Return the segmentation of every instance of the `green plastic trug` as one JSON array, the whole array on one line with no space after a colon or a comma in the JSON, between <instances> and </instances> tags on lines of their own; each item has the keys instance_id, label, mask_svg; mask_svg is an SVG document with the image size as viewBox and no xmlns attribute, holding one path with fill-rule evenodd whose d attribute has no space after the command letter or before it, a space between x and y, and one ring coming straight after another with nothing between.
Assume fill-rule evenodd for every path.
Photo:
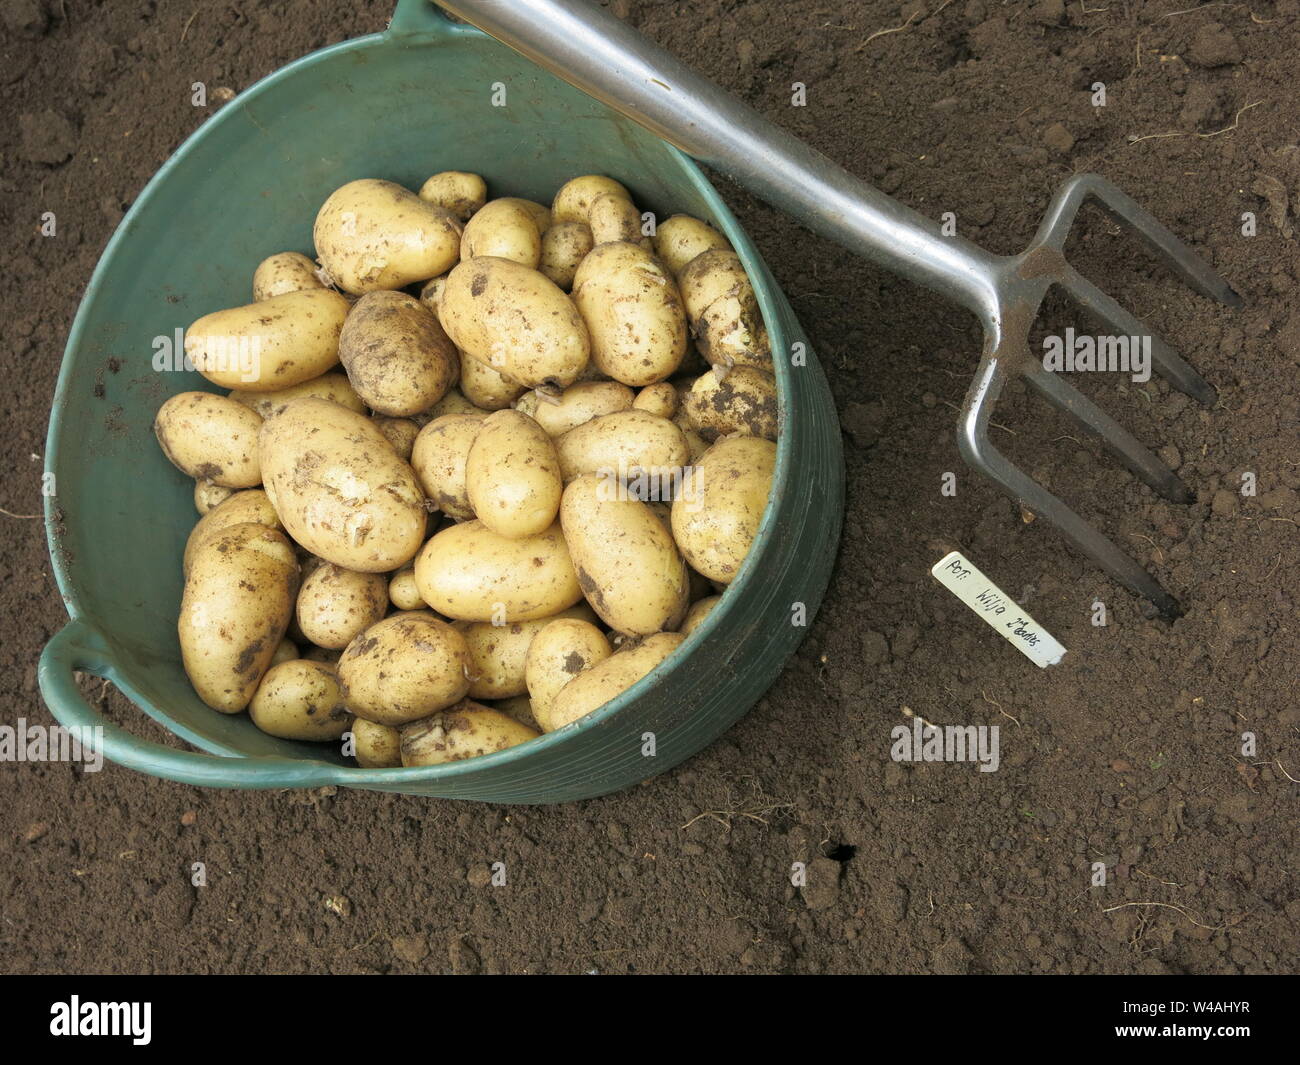
<instances>
[{"instance_id":1,"label":"green plastic trug","mask_svg":"<svg viewBox=\"0 0 1300 1065\"><path fill-rule=\"evenodd\" d=\"M572 800L624 789L682 761L719 736L759 699L803 637L829 579L841 525L843 476L839 431L828 386L786 301L738 223L696 166L681 153L469 27L451 24L420 0L403 0L389 32L340 44L299 60L255 85L209 120L156 174L113 237L90 283L67 344L51 418L47 457L58 487L45 513L54 572L73 621L47 645L40 664L40 687L54 715L67 726L103 726L103 753L114 762L160 777L209 786L269 788L339 785L439 796L532 803ZM225 717L200 703L182 671L176 632L182 547L195 520L191 483L165 460L150 431L155 411L171 393L210 386L194 372L160 370L159 337L170 339L203 313L249 301L253 266L274 251L312 251L311 225L329 192L353 178L382 177L413 187L444 168L480 172L495 193L548 201L562 181L583 172L614 175L646 209L705 217L729 236L751 274L773 343L783 419L774 492L755 548L717 610L666 663L625 694L573 725L508 751L446 766L377 770L355 769L329 747L278 740L257 730L245 716ZM164 727L207 754L144 742L102 718L78 693L74 669L106 677Z\"/></svg>"}]
</instances>

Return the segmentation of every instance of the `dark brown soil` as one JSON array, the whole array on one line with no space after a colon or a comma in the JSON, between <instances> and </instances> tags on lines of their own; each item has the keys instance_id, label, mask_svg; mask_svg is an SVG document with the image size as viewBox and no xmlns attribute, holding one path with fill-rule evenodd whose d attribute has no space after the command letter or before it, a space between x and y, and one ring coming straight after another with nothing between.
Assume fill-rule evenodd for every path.
<instances>
[{"instance_id":1,"label":"dark brown soil","mask_svg":"<svg viewBox=\"0 0 1300 1065\"><path fill-rule=\"evenodd\" d=\"M1295 969L1300 939L1298 860L1300 573L1300 314L1295 205L1300 198L1296 80L1297 0L1238 5L1033 3L750 0L694 5L615 0L620 15L843 163L932 217L953 210L963 233L1001 252L1024 246L1054 187L1075 170L1107 174L1205 253L1248 300L1233 313L1189 293L1098 217L1090 217L1071 251L1079 264L1180 348L1222 393L1207 412L1158 381L1138 387L1109 376L1084 386L1175 463L1198 497L1189 507L1163 503L1018 386L998 411L998 442L1147 564L1188 607L1176 624L1144 619L1140 604L960 465L952 425L979 347L973 322L929 295L848 257L734 188L724 186L797 308L831 377L846 432L849 510L836 582L802 652L760 706L723 741L682 768L627 793L566 808L499 808L363 794L203 792L110 768L89 777L64 764L0 766L0 967L11 972L487 971L492 972L1263 972ZM47 411L67 329L104 242L143 183L208 112L189 103L192 81L239 89L299 54L385 25L388 3L89 4L86 0L2 0L4 315L3 508L19 516L37 513ZM40 521L0 515L0 694L4 719L49 720L36 691L35 658L63 621ZM1038 671L929 578L929 565L958 545L1071 649L1060 667ZM889 735L907 707L932 722L1002 726L1001 769L893 763ZM106 692L115 714L155 738L160 731ZM811 862L808 888L790 886L793 861ZM209 887L190 887L190 862L207 862ZM37 233L44 210L58 212L58 238ZM1107 863L1109 886L1091 887L1093 862ZM807 85L807 107L790 107L792 82ZM491 886L490 865L506 862L508 885ZM1241 473L1255 473L1260 494L1241 496ZM957 496L939 493L943 472L957 472ZM1259 216L1258 236L1240 234L1246 211ZM1109 625L1092 625L1094 599L1106 604ZM1105 82L1107 105L1091 105L1093 83ZM1258 754L1242 756L1245 731L1258 736Z\"/></svg>"}]
</instances>

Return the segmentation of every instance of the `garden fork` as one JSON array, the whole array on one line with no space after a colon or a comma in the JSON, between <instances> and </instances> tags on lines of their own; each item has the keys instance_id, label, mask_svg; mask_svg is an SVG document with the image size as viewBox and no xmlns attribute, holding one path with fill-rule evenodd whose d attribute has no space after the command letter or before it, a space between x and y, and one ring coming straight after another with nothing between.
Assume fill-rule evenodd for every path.
<instances>
[{"instance_id":1,"label":"garden fork","mask_svg":"<svg viewBox=\"0 0 1300 1065\"><path fill-rule=\"evenodd\" d=\"M1109 415L1030 353L1030 332L1048 290L1057 286L1117 336L1149 337L1152 365L1175 387L1211 407L1216 391L1182 358L1121 305L1075 271L1063 255L1069 230L1081 205L1090 198L1200 294L1237 308L1242 301L1225 280L1160 222L1115 186L1094 174L1075 175L1059 190L1028 249L1012 257L988 253L860 180L694 72L615 17L583 0L436 0L442 6L598 100L734 180L819 233L855 253L954 300L979 316L985 335L982 357L958 418L958 446L963 459L1033 514L1042 516L1109 575L1171 618L1181 613L1178 604L1144 568L1057 497L1005 458L989 440L990 417L1008 377L1019 375L1052 404L1093 433L1137 476L1170 501L1189 502L1195 497L1175 473Z\"/></svg>"}]
</instances>

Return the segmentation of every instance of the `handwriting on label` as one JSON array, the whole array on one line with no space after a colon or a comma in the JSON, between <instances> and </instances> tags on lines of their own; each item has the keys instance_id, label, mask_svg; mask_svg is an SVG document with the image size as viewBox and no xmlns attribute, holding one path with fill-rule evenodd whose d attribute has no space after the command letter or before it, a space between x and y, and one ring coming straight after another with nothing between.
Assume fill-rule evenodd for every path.
<instances>
[{"instance_id":1,"label":"handwriting on label","mask_svg":"<svg viewBox=\"0 0 1300 1065\"><path fill-rule=\"evenodd\" d=\"M931 574L1041 668L1058 663L1067 651L1029 615L985 576L959 552L951 552L932 567Z\"/></svg>"}]
</instances>

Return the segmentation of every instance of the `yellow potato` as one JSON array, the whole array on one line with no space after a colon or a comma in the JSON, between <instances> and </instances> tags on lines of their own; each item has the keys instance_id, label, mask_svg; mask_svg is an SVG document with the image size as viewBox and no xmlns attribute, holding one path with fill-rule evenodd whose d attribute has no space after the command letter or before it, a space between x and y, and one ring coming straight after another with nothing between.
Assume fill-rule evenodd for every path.
<instances>
[{"instance_id":1,"label":"yellow potato","mask_svg":"<svg viewBox=\"0 0 1300 1065\"><path fill-rule=\"evenodd\" d=\"M582 592L603 621L619 633L645 635L677 628L688 607L688 578L685 564L664 524L643 502L625 497L597 475L584 473L565 487L561 509L561 524Z\"/></svg>"},{"instance_id":2,"label":"yellow potato","mask_svg":"<svg viewBox=\"0 0 1300 1065\"><path fill-rule=\"evenodd\" d=\"M515 406L530 414L551 437L559 437L580 425L600 416L632 409L633 391L617 381L581 381L570 386L557 397L538 392L528 393L534 400L525 408L523 398Z\"/></svg>"},{"instance_id":3,"label":"yellow potato","mask_svg":"<svg viewBox=\"0 0 1300 1065\"><path fill-rule=\"evenodd\" d=\"M204 516L191 530L184 550L183 561L183 573L189 573L196 552L214 536L230 526L246 523L253 523L276 529L281 529L279 518L266 493L258 488L235 493Z\"/></svg>"},{"instance_id":4,"label":"yellow potato","mask_svg":"<svg viewBox=\"0 0 1300 1065\"><path fill-rule=\"evenodd\" d=\"M540 234L552 227L552 217L550 209L544 205L531 200L515 197L509 197L506 201L524 208L530 215Z\"/></svg>"},{"instance_id":5,"label":"yellow potato","mask_svg":"<svg viewBox=\"0 0 1300 1065\"><path fill-rule=\"evenodd\" d=\"M691 605L683 622L678 631L684 636L688 636L699 627L721 600L721 595L713 595L698 600Z\"/></svg>"},{"instance_id":6,"label":"yellow potato","mask_svg":"<svg viewBox=\"0 0 1300 1065\"><path fill-rule=\"evenodd\" d=\"M415 565L415 580L425 602L445 617L466 621L523 621L555 615L581 601L582 595L559 522L537 536L515 539L499 536L477 520L446 528L432 537L418 555Z\"/></svg>"},{"instance_id":7,"label":"yellow potato","mask_svg":"<svg viewBox=\"0 0 1300 1065\"><path fill-rule=\"evenodd\" d=\"M525 391L525 387L478 359L465 354L461 358L460 388L466 398L473 407L486 411L502 410L508 407Z\"/></svg>"},{"instance_id":8,"label":"yellow potato","mask_svg":"<svg viewBox=\"0 0 1300 1065\"><path fill-rule=\"evenodd\" d=\"M436 314L446 282L446 275L433 278L423 284L420 290L419 301Z\"/></svg>"},{"instance_id":9,"label":"yellow potato","mask_svg":"<svg viewBox=\"0 0 1300 1065\"><path fill-rule=\"evenodd\" d=\"M443 415L426 425L417 437L412 450L411 463L425 495L446 514L459 521L474 518L474 510L469 497L466 480L466 467L473 443L484 423L485 415L476 411L472 413Z\"/></svg>"},{"instance_id":10,"label":"yellow potato","mask_svg":"<svg viewBox=\"0 0 1300 1065\"><path fill-rule=\"evenodd\" d=\"M738 365L728 371L716 370L701 375L683 400L686 418L704 440L709 441L737 433L776 440L778 424L778 403L775 379L770 373L748 366Z\"/></svg>"},{"instance_id":11,"label":"yellow potato","mask_svg":"<svg viewBox=\"0 0 1300 1065\"><path fill-rule=\"evenodd\" d=\"M437 418L447 414L472 413L487 414L488 410L477 407L458 389L454 388L449 390L440 401L427 411L415 416L416 420L423 427Z\"/></svg>"},{"instance_id":12,"label":"yellow potato","mask_svg":"<svg viewBox=\"0 0 1300 1065\"><path fill-rule=\"evenodd\" d=\"M555 697L574 677L609 657L613 652L607 638L594 624L580 619L548 619L529 645L525 661L525 681L534 718L543 731L552 731L557 727L550 715L550 709Z\"/></svg>"},{"instance_id":13,"label":"yellow potato","mask_svg":"<svg viewBox=\"0 0 1300 1065\"><path fill-rule=\"evenodd\" d=\"M338 663L338 675L347 708L361 718L392 727L426 717L461 700L468 691L471 660L464 638L459 632L427 611L397 613L365 629L345 649Z\"/></svg>"},{"instance_id":14,"label":"yellow potato","mask_svg":"<svg viewBox=\"0 0 1300 1065\"><path fill-rule=\"evenodd\" d=\"M193 495L194 504L197 511L201 516L205 515L232 495L235 490L225 486L218 485L209 480L201 478L196 480Z\"/></svg>"},{"instance_id":15,"label":"yellow potato","mask_svg":"<svg viewBox=\"0 0 1300 1065\"><path fill-rule=\"evenodd\" d=\"M687 318L675 280L653 254L635 243L615 242L597 245L580 263L573 284L573 299L590 335L591 357L598 370L634 388L668 379L680 366L687 346Z\"/></svg>"},{"instance_id":16,"label":"yellow potato","mask_svg":"<svg viewBox=\"0 0 1300 1065\"><path fill-rule=\"evenodd\" d=\"M626 196L615 193L603 193L593 199L589 207L587 221L595 245L618 241L638 243L642 240L643 219L638 209Z\"/></svg>"},{"instance_id":17,"label":"yellow potato","mask_svg":"<svg viewBox=\"0 0 1300 1065\"><path fill-rule=\"evenodd\" d=\"M401 766L400 733L396 728L367 721L362 718L354 718L351 727L356 761L361 768L392 768Z\"/></svg>"},{"instance_id":18,"label":"yellow potato","mask_svg":"<svg viewBox=\"0 0 1300 1065\"><path fill-rule=\"evenodd\" d=\"M401 730L401 756L403 766L419 766L443 764L499 751L537 737L539 732L498 711L467 699L458 704L427 719L410 724Z\"/></svg>"},{"instance_id":19,"label":"yellow potato","mask_svg":"<svg viewBox=\"0 0 1300 1065\"><path fill-rule=\"evenodd\" d=\"M703 221L684 215L674 215L658 225L654 241L656 252L675 277L680 277L681 273L690 262L704 252L717 249L729 251L733 249L727 238Z\"/></svg>"},{"instance_id":20,"label":"yellow potato","mask_svg":"<svg viewBox=\"0 0 1300 1065\"><path fill-rule=\"evenodd\" d=\"M662 499L671 495L666 490L674 484L690 454L683 433L673 422L641 410L633 409L595 417L557 438L556 447L562 477L566 484L582 474L600 473L605 479L632 481L645 476L658 490L648 496L637 494L642 499Z\"/></svg>"},{"instance_id":21,"label":"yellow potato","mask_svg":"<svg viewBox=\"0 0 1300 1065\"><path fill-rule=\"evenodd\" d=\"M278 644L271 661L271 666L273 667L287 661L298 659L300 657L297 646L292 640L285 638Z\"/></svg>"},{"instance_id":22,"label":"yellow potato","mask_svg":"<svg viewBox=\"0 0 1300 1065\"><path fill-rule=\"evenodd\" d=\"M567 295L540 272L506 259L483 257L462 262L450 272L439 306L439 315L445 330L459 349L522 386L556 391L573 383L587 366L591 346L583 320Z\"/></svg>"},{"instance_id":23,"label":"yellow potato","mask_svg":"<svg viewBox=\"0 0 1300 1065\"><path fill-rule=\"evenodd\" d=\"M542 234L539 268L551 281L567 293L572 287L575 273L580 263L595 245L591 230L584 221L568 221L553 225Z\"/></svg>"},{"instance_id":24,"label":"yellow potato","mask_svg":"<svg viewBox=\"0 0 1300 1065\"><path fill-rule=\"evenodd\" d=\"M273 391L257 391L239 390L231 391L228 398L251 408L263 418L269 418L283 412L288 403L300 398L313 397L330 400L358 413L365 413L366 408L344 373L330 372L289 388Z\"/></svg>"},{"instance_id":25,"label":"yellow potato","mask_svg":"<svg viewBox=\"0 0 1300 1065\"><path fill-rule=\"evenodd\" d=\"M469 220L486 202L487 189L484 179L476 174L459 171L445 171L433 175L424 182L418 194L421 199L447 210L462 222Z\"/></svg>"},{"instance_id":26,"label":"yellow potato","mask_svg":"<svg viewBox=\"0 0 1300 1065\"><path fill-rule=\"evenodd\" d=\"M199 697L210 707L227 714L238 713L248 705L285 634L291 615L299 577L298 565L292 547L281 532L252 522L227 527L197 550L186 581L178 619L178 634L184 668Z\"/></svg>"},{"instance_id":27,"label":"yellow potato","mask_svg":"<svg viewBox=\"0 0 1300 1065\"><path fill-rule=\"evenodd\" d=\"M552 205L552 224L573 221L588 223L591 205L598 196L609 194L619 196L630 201L631 197L624 186L611 178L599 175L587 175L574 178L567 182L558 190Z\"/></svg>"},{"instance_id":28,"label":"yellow potato","mask_svg":"<svg viewBox=\"0 0 1300 1065\"><path fill-rule=\"evenodd\" d=\"M339 357L358 396L374 413L403 418L426 410L443 397L456 381L459 371L459 355L439 323L436 315L418 300L401 292L379 291L364 295L352 308L339 338Z\"/></svg>"},{"instance_id":29,"label":"yellow potato","mask_svg":"<svg viewBox=\"0 0 1300 1065\"><path fill-rule=\"evenodd\" d=\"M676 416L679 406L678 390L671 382L661 381L642 388L636 395L631 407L671 420Z\"/></svg>"},{"instance_id":30,"label":"yellow potato","mask_svg":"<svg viewBox=\"0 0 1300 1065\"><path fill-rule=\"evenodd\" d=\"M338 362L338 338L351 305L345 297L329 288L295 291L242 306L214 312L199 318L186 330L184 344L186 356L204 377L222 387L244 391L270 392L289 388L320 376Z\"/></svg>"},{"instance_id":31,"label":"yellow potato","mask_svg":"<svg viewBox=\"0 0 1300 1065\"><path fill-rule=\"evenodd\" d=\"M313 554L345 568L365 572L391 572L409 561L419 549L426 531L425 499L412 468L398 456L380 430L364 417L325 399L308 398L293 402L283 413L264 422L259 441L266 489L286 530L294 540Z\"/></svg>"},{"instance_id":32,"label":"yellow potato","mask_svg":"<svg viewBox=\"0 0 1300 1065\"><path fill-rule=\"evenodd\" d=\"M731 251L716 248L696 256L684 269L679 279L681 294L699 351L711 365L729 368L735 365L746 365L771 372L772 362L768 336L752 286L737 255Z\"/></svg>"},{"instance_id":33,"label":"yellow potato","mask_svg":"<svg viewBox=\"0 0 1300 1065\"><path fill-rule=\"evenodd\" d=\"M547 712L547 724L552 731L580 719L630 688L662 663L685 639L680 633L661 632L629 645L577 675L555 696Z\"/></svg>"},{"instance_id":34,"label":"yellow potato","mask_svg":"<svg viewBox=\"0 0 1300 1065\"><path fill-rule=\"evenodd\" d=\"M303 741L335 741L351 728L353 718L344 705L337 677L330 666L318 662L296 659L272 666L263 678L249 705L249 717L259 729L279 738Z\"/></svg>"},{"instance_id":35,"label":"yellow potato","mask_svg":"<svg viewBox=\"0 0 1300 1065\"><path fill-rule=\"evenodd\" d=\"M517 538L540 534L553 524L558 512L563 487L558 460L551 439L538 423L526 415L514 410L500 410L483 419L469 451L465 468L466 490L473 513L489 529L502 536Z\"/></svg>"},{"instance_id":36,"label":"yellow potato","mask_svg":"<svg viewBox=\"0 0 1300 1065\"><path fill-rule=\"evenodd\" d=\"M342 650L361 632L382 619L388 611L388 580L385 574L355 572L327 562L318 566L303 579L296 606L296 618L299 629L310 642L322 648Z\"/></svg>"},{"instance_id":37,"label":"yellow potato","mask_svg":"<svg viewBox=\"0 0 1300 1065\"><path fill-rule=\"evenodd\" d=\"M511 698L525 694L528 690L525 678L525 665L530 646L535 636L557 619L572 619L594 622L597 617L586 603L579 604L552 617L495 625L490 622L454 622L453 626L464 636L471 656L471 667L469 697L492 700Z\"/></svg>"},{"instance_id":38,"label":"yellow potato","mask_svg":"<svg viewBox=\"0 0 1300 1065\"><path fill-rule=\"evenodd\" d=\"M377 414L370 419L380 430L402 460L410 461L415 441L422 427L415 421L409 418L395 418Z\"/></svg>"},{"instance_id":39,"label":"yellow potato","mask_svg":"<svg viewBox=\"0 0 1300 1065\"><path fill-rule=\"evenodd\" d=\"M410 611L422 609L426 606L415 582L413 566L406 566L393 575L388 585L388 593L390 601L395 608L402 611Z\"/></svg>"},{"instance_id":40,"label":"yellow potato","mask_svg":"<svg viewBox=\"0 0 1300 1065\"><path fill-rule=\"evenodd\" d=\"M227 488L251 488L262 481L258 440L258 435L263 419L254 411L225 397L205 392L181 392L165 401L155 416L154 432L165 455L176 467L190 476Z\"/></svg>"},{"instance_id":41,"label":"yellow potato","mask_svg":"<svg viewBox=\"0 0 1300 1065\"><path fill-rule=\"evenodd\" d=\"M466 225L461 240L459 258L463 261L482 256L498 257L516 262L532 269L537 269L541 260L542 242L533 214L520 201L506 198L490 202L480 209Z\"/></svg>"},{"instance_id":42,"label":"yellow potato","mask_svg":"<svg viewBox=\"0 0 1300 1065\"><path fill-rule=\"evenodd\" d=\"M758 437L738 436L717 441L696 464L685 471L680 494L673 504L672 527L674 538L691 567L713 581L727 584L735 577L756 536L767 503L775 467L776 444Z\"/></svg>"},{"instance_id":43,"label":"yellow potato","mask_svg":"<svg viewBox=\"0 0 1300 1065\"><path fill-rule=\"evenodd\" d=\"M452 213L425 200L400 185L385 180L363 179L347 183L329 196L316 217L313 234L316 252L328 277L345 291L356 295L381 289L397 289L443 274L457 261L462 224Z\"/></svg>"},{"instance_id":44,"label":"yellow potato","mask_svg":"<svg viewBox=\"0 0 1300 1065\"><path fill-rule=\"evenodd\" d=\"M492 708L510 717L519 723L539 733L541 729L533 713L530 700L527 695L519 695L507 699L495 701Z\"/></svg>"},{"instance_id":45,"label":"yellow potato","mask_svg":"<svg viewBox=\"0 0 1300 1065\"><path fill-rule=\"evenodd\" d=\"M255 270L253 281L253 297L255 302L292 292L326 287L318 275L316 262L298 252L281 252L264 259Z\"/></svg>"}]
</instances>

